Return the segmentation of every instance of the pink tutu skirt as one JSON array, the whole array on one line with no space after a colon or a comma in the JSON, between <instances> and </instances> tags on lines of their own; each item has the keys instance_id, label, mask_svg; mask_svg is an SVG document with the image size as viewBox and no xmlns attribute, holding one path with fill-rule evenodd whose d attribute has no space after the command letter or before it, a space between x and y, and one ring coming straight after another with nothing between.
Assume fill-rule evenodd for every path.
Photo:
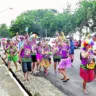
<instances>
[{"instance_id":1,"label":"pink tutu skirt","mask_svg":"<svg viewBox=\"0 0 96 96\"><path fill-rule=\"evenodd\" d=\"M61 59L61 60L58 66L58 69L61 69L70 68L72 64L71 61L70 57L69 57L65 59Z\"/></svg>"},{"instance_id":2,"label":"pink tutu skirt","mask_svg":"<svg viewBox=\"0 0 96 96\"><path fill-rule=\"evenodd\" d=\"M81 67L80 68L80 76L84 81L89 82L93 81L94 79L94 70L85 69Z\"/></svg>"},{"instance_id":3,"label":"pink tutu skirt","mask_svg":"<svg viewBox=\"0 0 96 96\"><path fill-rule=\"evenodd\" d=\"M36 54L36 55L37 60L40 60L41 62L42 58L42 54Z\"/></svg>"}]
</instances>

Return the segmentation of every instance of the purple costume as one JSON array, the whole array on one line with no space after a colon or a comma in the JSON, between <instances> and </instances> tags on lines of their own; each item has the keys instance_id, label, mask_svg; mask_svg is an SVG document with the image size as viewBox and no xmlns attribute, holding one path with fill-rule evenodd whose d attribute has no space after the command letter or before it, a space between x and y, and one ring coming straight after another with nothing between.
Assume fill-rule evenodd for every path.
<instances>
[{"instance_id":1,"label":"purple costume","mask_svg":"<svg viewBox=\"0 0 96 96\"><path fill-rule=\"evenodd\" d=\"M24 44L24 47L22 51L21 50L21 54L22 62L31 62L31 46L29 45Z\"/></svg>"},{"instance_id":2,"label":"purple costume","mask_svg":"<svg viewBox=\"0 0 96 96\"><path fill-rule=\"evenodd\" d=\"M59 58L60 60L61 56L61 52L60 54L62 48L60 46L56 46L54 47L58 49L56 51L55 49L54 58Z\"/></svg>"},{"instance_id":3,"label":"purple costume","mask_svg":"<svg viewBox=\"0 0 96 96\"><path fill-rule=\"evenodd\" d=\"M49 59L50 57L49 53L48 55L49 49L50 48L44 48L44 53L46 54L43 54L43 58L45 59ZM46 53L47 51L47 55Z\"/></svg>"},{"instance_id":4,"label":"purple costume","mask_svg":"<svg viewBox=\"0 0 96 96\"><path fill-rule=\"evenodd\" d=\"M37 60L40 60L41 62L42 58L42 47L40 46L38 46L36 50L37 52L36 56Z\"/></svg>"},{"instance_id":5,"label":"purple costume","mask_svg":"<svg viewBox=\"0 0 96 96\"><path fill-rule=\"evenodd\" d=\"M58 66L59 70L60 69L70 68L71 66L71 60L69 56L68 45L64 43L64 44L61 51L62 55L61 56L62 58Z\"/></svg>"}]
</instances>

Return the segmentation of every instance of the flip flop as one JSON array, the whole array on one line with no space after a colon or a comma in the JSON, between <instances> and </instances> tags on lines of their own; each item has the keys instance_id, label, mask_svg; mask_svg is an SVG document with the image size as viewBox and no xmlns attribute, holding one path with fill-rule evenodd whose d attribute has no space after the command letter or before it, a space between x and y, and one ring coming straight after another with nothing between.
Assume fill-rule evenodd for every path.
<instances>
[{"instance_id":1,"label":"flip flop","mask_svg":"<svg viewBox=\"0 0 96 96\"><path fill-rule=\"evenodd\" d=\"M65 80L62 82L67 82L69 79L69 78Z\"/></svg>"}]
</instances>

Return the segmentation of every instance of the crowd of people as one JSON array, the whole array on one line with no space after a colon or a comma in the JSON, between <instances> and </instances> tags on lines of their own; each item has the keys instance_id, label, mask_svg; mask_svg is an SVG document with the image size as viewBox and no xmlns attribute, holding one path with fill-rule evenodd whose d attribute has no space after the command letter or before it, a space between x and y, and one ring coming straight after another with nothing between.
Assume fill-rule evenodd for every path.
<instances>
[{"instance_id":1,"label":"crowd of people","mask_svg":"<svg viewBox=\"0 0 96 96\"><path fill-rule=\"evenodd\" d=\"M16 36L16 40L12 41L13 40L7 40L7 42L3 41L2 40L3 47L5 51L6 57L2 59L9 61L8 62L8 69L10 69L11 62L13 61L16 68L16 71L18 71L18 67L17 62L18 62L22 65L22 69L24 74L24 81L28 80L28 75L31 73L35 74L35 70L38 72L40 72L42 67L44 69L44 73L47 77L48 73L48 69L53 62L51 61L54 61L54 73L56 74L58 72L62 74L64 78L60 79L64 82L66 82L70 79L69 78L66 72L66 69L75 66L72 64L74 60L74 44L73 39L74 38L70 37L69 41L62 39L62 37L58 34L60 33L56 33L57 39L56 37L55 44L51 47L49 46L47 41L42 39L37 43L36 39L37 35L36 34L30 37L27 32L26 35L27 36L21 36L19 37L17 32ZM86 95L87 94L86 87L86 83L90 82L94 80L96 76L96 63L95 65L96 59L96 35L94 35L92 40L86 38L86 40L82 41L81 48L80 58L81 60L80 71L80 75L83 80L83 91Z\"/></svg>"}]
</instances>

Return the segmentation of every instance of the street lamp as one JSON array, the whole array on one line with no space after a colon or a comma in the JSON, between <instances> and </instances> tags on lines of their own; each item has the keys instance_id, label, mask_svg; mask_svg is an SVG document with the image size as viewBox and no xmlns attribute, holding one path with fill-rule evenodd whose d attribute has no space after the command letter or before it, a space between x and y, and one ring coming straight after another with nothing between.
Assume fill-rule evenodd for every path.
<instances>
[{"instance_id":1,"label":"street lamp","mask_svg":"<svg viewBox=\"0 0 96 96\"><path fill-rule=\"evenodd\" d=\"M4 12L9 9L12 10L14 9L10 7L8 8L7 8L1 11L0 14Z\"/></svg>"}]
</instances>

